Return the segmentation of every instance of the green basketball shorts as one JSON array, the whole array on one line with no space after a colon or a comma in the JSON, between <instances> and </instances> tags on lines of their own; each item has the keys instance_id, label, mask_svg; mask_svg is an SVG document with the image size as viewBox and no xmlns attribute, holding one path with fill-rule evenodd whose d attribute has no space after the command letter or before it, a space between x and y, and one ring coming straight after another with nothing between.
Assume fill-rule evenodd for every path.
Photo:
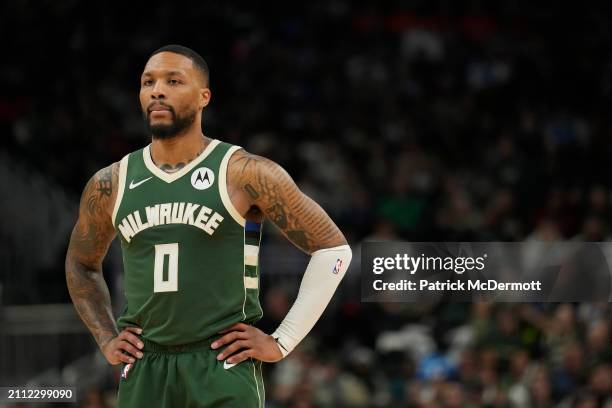
<instances>
[{"instance_id":1,"label":"green basketball shorts","mask_svg":"<svg viewBox=\"0 0 612 408\"><path fill-rule=\"evenodd\" d=\"M231 367L215 358L220 351L211 349L210 345L218 336L214 337L201 342L179 346L163 346L144 339L143 358L132 364L123 364L119 386L118 403L119 408L151 408L155 407L172 408L201 408L218 407L263 408L265 397L262 373L262 361L249 359Z\"/></svg>"}]
</instances>

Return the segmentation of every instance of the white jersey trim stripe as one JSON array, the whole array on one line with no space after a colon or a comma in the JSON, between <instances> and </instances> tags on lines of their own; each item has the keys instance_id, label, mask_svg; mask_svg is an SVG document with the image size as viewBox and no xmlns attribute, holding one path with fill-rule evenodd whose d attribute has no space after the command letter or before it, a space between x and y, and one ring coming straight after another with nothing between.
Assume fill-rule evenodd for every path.
<instances>
[{"instance_id":1,"label":"white jersey trim stripe","mask_svg":"<svg viewBox=\"0 0 612 408\"><path fill-rule=\"evenodd\" d=\"M220 167L219 174L219 180L218 185L221 199L226 209L235 221L240 225L244 227L246 223L246 221L237 210L232 203L227 190L227 171L229 160L233 153L240 149L240 146L232 146L226 153L222 160Z\"/></svg>"},{"instance_id":2,"label":"white jersey trim stripe","mask_svg":"<svg viewBox=\"0 0 612 408\"><path fill-rule=\"evenodd\" d=\"M244 253L245 259L245 264L251 266L258 266L258 260L259 246L246 244L248 245L245 245Z\"/></svg>"},{"instance_id":3,"label":"white jersey trim stripe","mask_svg":"<svg viewBox=\"0 0 612 408\"><path fill-rule=\"evenodd\" d=\"M246 289L258 289L258 279L257 277L253 277L245 276L244 279L244 284Z\"/></svg>"},{"instance_id":4,"label":"white jersey trim stripe","mask_svg":"<svg viewBox=\"0 0 612 408\"><path fill-rule=\"evenodd\" d=\"M129 160L129 154L124 156L121 160L119 164L118 188L115 202L112 215L112 223L114 227L116 218L124 193L126 183L128 162Z\"/></svg>"},{"instance_id":5,"label":"white jersey trim stripe","mask_svg":"<svg viewBox=\"0 0 612 408\"><path fill-rule=\"evenodd\" d=\"M173 173L167 173L156 166L152 159L150 150L151 144L147 145L143 150L143 158L145 165L150 172L158 178L168 183L170 183L180 178L189 172L205 159L220 142L219 140L213 138L200 155L190 162L184 167Z\"/></svg>"},{"instance_id":6,"label":"white jersey trim stripe","mask_svg":"<svg viewBox=\"0 0 612 408\"><path fill-rule=\"evenodd\" d=\"M243 283L244 295L242 309L243 316L243 320L247 319L246 318L245 308L247 296L246 280L244 279L246 274L246 265L244 262L244 258L243 261L243 275L242 273L243 279ZM246 231L243 227L243 246L246 246L245 241L246 243Z\"/></svg>"},{"instance_id":7,"label":"white jersey trim stripe","mask_svg":"<svg viewBox=\"0 0 612 408\"><path fill-rule=\"evenodd\" d=\"M253 359L254 358L249 358L249 359L253 366L253 374L255 382L258 398L258 408L261 408L262 406L262 399L259 390L259 383L257 378L256 367L255 363Z\"/></svg>"}]
</instances>

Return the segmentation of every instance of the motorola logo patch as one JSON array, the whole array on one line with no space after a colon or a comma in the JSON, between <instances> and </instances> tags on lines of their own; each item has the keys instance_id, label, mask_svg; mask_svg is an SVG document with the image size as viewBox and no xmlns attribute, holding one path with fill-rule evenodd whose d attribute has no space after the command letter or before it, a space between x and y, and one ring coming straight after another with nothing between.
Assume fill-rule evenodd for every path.
<instances>
[{"instance_id":1,"label":"motorola logo patch","mask_svg":"<svg viewBox=\"0 0 612 408\"><path fill-rule=\"evenodd\" d=\"M192 172L191 178L191 183L194 188L198 190L204 190L210 187L214 182L215 177L213 171L206 167L201 167Z\"/></svg>"}]
</instances>

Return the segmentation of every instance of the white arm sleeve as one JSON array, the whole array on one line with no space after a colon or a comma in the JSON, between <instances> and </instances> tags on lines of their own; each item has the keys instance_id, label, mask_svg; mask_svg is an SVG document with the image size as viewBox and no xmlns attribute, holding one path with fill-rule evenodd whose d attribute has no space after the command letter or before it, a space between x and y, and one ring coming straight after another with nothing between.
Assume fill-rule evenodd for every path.
<instances>
[{"instance_id":1,"label":"white arm sleeve","mask_svg":"<svg viewBox=\"0 0 612 408\"><path fill-rule=\"evenodd\" d=\"M291 352L302 339L308 334L319 318L330 301L337 287L349 266L352 256L352 252L348 244L336 247L323 249L314 252L303 276L296 300L284 319L272 335L276 340L284 357Z\"/></svg>"}]
</instances>

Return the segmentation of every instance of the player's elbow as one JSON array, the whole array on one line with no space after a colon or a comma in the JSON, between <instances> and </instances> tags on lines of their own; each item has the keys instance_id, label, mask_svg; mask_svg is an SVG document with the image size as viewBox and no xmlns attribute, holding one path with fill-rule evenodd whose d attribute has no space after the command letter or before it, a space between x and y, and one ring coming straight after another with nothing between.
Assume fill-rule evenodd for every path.
<instances>
[{"instance_id":1,"label":"player's elbow","mask_svg":"<svg viewBox=\"0 0 612 408\"><path fill-rule=\"evenodd\" d=\"M348 246L348 243L344 235L338 228L334 226L335 230L332 235L325 239L320 241L319 245L315 246L314 251L311 252L311 254L319 250L331 249L336 248L343 246Z\"/></svg>"}]
</instances>

